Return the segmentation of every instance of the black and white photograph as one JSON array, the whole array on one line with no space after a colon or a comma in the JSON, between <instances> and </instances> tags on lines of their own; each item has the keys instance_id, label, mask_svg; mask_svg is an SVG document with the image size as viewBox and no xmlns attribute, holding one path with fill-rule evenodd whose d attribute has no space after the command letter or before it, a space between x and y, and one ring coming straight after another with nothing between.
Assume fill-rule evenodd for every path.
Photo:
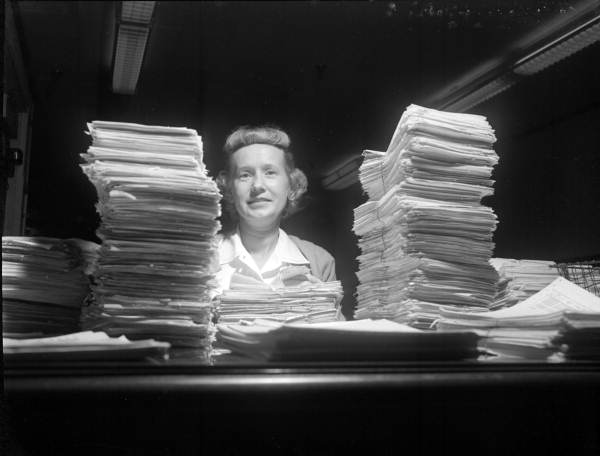
<instances>
[{"instance_id":1,"label":"black and white photograph","mask_svg":"<svg viewBox=\"0 0 600 456\"><path fill-rule=\"evenodd\" d=\"M412 454L600 454L600 0L201 1L1 1L2 118L0 128L2 263L2 393L0 407L0 455L78 455L283 454L287 455Z\"/></svg>"}]
</instances>

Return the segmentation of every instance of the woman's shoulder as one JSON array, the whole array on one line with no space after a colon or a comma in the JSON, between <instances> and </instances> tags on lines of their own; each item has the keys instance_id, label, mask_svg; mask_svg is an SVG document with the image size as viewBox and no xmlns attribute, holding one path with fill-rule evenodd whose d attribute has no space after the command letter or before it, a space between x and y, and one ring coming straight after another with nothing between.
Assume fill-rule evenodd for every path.
<instances>
[{"instance_id":1,"label":"woman's shoulder","mask_svg":"<svg viewBox=\"0 0 600 456\"><path fill-rule=\"evenodd\" d=\"M287 235L298 247L302 253L310 263L312 273L321 280L326 281L336 280L335 271L335 261L332 255L325 249L309 241L304 240L292 235Z\"/></svg>"},{"instance_id":2,"label":"woman's shoulder","mask_svg":"<svg viewBox=\"0 0 600 456\"><path fill-rule=\"evenodd\" d=\"M294 235L287 235L300 249L303 253L306 252L331 258L333 260L332 255L325 249L314 243L300 238Z\"/></svg>"}]
</instances>

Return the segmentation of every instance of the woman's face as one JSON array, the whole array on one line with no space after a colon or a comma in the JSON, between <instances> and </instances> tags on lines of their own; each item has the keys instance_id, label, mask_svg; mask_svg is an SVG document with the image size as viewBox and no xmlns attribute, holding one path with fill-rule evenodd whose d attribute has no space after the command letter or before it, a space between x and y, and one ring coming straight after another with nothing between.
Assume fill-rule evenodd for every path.
<instances>
[{"instance_id":1,"label":"woman's face","mask_svg":"<svg viewBox=\"0 0 600 456\"><path fill-rule=\"evenodd\" d=\"M265 226L279 221L285 207L291 190L289 177L286 171L284 152L275 146L262 144L253 144L241 148L232 154L231 158L232 180L232 193L236 210L241 219L254 226Z\"/></svg>"}]
</instances>

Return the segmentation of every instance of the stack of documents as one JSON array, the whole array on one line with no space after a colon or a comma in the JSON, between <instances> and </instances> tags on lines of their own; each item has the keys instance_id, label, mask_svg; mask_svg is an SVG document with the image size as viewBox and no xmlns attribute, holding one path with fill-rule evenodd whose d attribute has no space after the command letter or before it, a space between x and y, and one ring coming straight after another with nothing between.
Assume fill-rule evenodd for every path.
<instances>
[{"instance_id":1,"label":"stack of documents","mask_svg":"<svg viewBox=\"0 0 600 456\"><path fill-rule=\"evenodd\" d=\"M3 338L3 354L6 362L23 361L33 361L37 363L47 361L86 361L99 360L103 361L116 360L128 360L154 357L166 359L168 355L169 344L165 342L159 342L152 340L131 341L124 337L112 338L102 332L85 331L61 336L19 340L17 339Z\"/></svg>"},{"instance_id":2,"label":"stack of documents","mask_svg":"<svg viewBox=\"0 0 600 456\"><path fill-rule=\"evenodd\" d=\"M94 273L95 283L93 287L94 304L84 311L84 328L104 331L113 336L124 335L133 339L149 338L170 342L174 348L195 348L201 357L209 352L214 333L211 302L216 293L215 273L218 266L216 234L220 227L217 218L220 214L220 194L214 180L208 176L204 164L201 138L192 129L97 121L87 125L94 142L83 156L86 162L82 168L97 190L99 201L96 206L102 220L97 234L103 241Z\"/></svg>"},{"instance_id":3,"label":"stack of documents","mask_svg":"<svg viewBox=\"0 0 600 456\"><path fill-rule=\"evenodd\" d=\"M492 147L496 139L492 128L484 117L470 114L448 113L411 105L402 116L386 152L365 151L363 163L359 171L359 179L370 200L355 209L353 230L358 235L360 249L358 278L356 318L385 318L421 328L429 328L436 321L441 307L487 310L492 304L499 275L489 262L494 248L492 237L498 221L492 209L481 204L481 198L493 194L492 169L499 159Z\"/></svg>"},{"instance_id":4,"label":"stack of documents","mask_svg":"<svg viewBox=\"0 0 600 456\"><path fill-rule=\"evenodd\" d=\"M442 333L426 332L401 324L387 320L361 320L310 324L296 323L281 324L263 320L256 320L253 324L241 325L219 325L218 336L223 345L237 355L242 355L258 361L300 361L304 362L325 361L329 362L342 361L421 361L454 360L474 358L478 356L477 342L478 336L471 332Z\"/></svg>"},{"instance_id":5,"label":"stack of documents","mask_svg":"<svg viewBox=\"0 0 600 456\"><path fill-rule=\"evenodd\" d=\"M573 360L600 360L600 310L592 312L587 311L581 312L568 311L564 313L563 320L563 326L558 336L553 341L555 347L566 359Z\"/></svg>"},{"instance_id":6,"label":"stack of documents","mask_svg":"<svg viewBox=\"0 0 600 456\"><path fill-rule=\"evenodd\" d=\"M511 306L526 299L541 290L559 276L558 270L556 264L552 261L521 259L523 260L499 258L492 258L490 262L498 272L499 276L498 289L493 305L493 309Z\"/></svg>"},{"instance_id":7,"label":"stack of documents","mask_svg":"<svg viewBox=\"0 0 600 456\"><path fill-rule=\"evenodd\" d=\"M339 306L343 293L341 284L338 280L329 282L307 282L292 286L276 288L266 286L261 288L237 288L224 291L220 298L218 313L220 323L235 323L252 321L257 318L266 319L276 322L301 322L311 323L331 321L343 319Z\"/></svg>"},{"instance_id":8,"label":"stack of documents","mask_svg":"<svg viewBox=\"0 0 600 456\"><path fill-rule=\"evenodd\" d=\"M89 280L86 274L99 246L97 244L79 239L60 239L48 237L2 237L2 325L4 337L21 338L63 334L78 331L82 306L90 291Z\"/></svg>"},{"instance_id":9,"label":"stack of documents","mask_svg":"<svg viewBox=\"0 0 600 456\"><path fill-rule=\"evenodd\" d=\"M523 359L546 359L556 351L555 339L564 325L565 318L572 326L576 320L582 321L578 327L585 327L587 322L600 322L600 298L592 294L562 277L558 277L549 285L529 298L510 307L494 311L479 313L465 312L443 309L438 324L438 330L473 330L482 337L481 347L493 354L498 355L502 358Z\"/></svg>"}]
</instances>

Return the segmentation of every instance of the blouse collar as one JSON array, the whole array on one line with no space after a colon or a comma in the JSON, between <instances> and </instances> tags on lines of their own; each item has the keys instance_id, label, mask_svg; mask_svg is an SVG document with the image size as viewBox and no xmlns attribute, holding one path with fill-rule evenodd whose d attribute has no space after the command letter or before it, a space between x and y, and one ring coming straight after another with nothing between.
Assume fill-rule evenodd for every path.
<instances>
[{"instance_id":1,"label":"blouse collar","mask_svg":"<svg viewBox=\"0 0 600 456\"><path fill-rule=\"evenodd\" d=\"M300 264L309 264L309 262L301 252L297 245L290 239L286 232L279 228L279 234L277 243L267 263L268 264L273 262L277 263ZM220 248L220 265L230 263L234 258L239 258L243 260L251 256L243 245L238 229L235 233L223 239Z\"/></svg>"}]
</instances>

